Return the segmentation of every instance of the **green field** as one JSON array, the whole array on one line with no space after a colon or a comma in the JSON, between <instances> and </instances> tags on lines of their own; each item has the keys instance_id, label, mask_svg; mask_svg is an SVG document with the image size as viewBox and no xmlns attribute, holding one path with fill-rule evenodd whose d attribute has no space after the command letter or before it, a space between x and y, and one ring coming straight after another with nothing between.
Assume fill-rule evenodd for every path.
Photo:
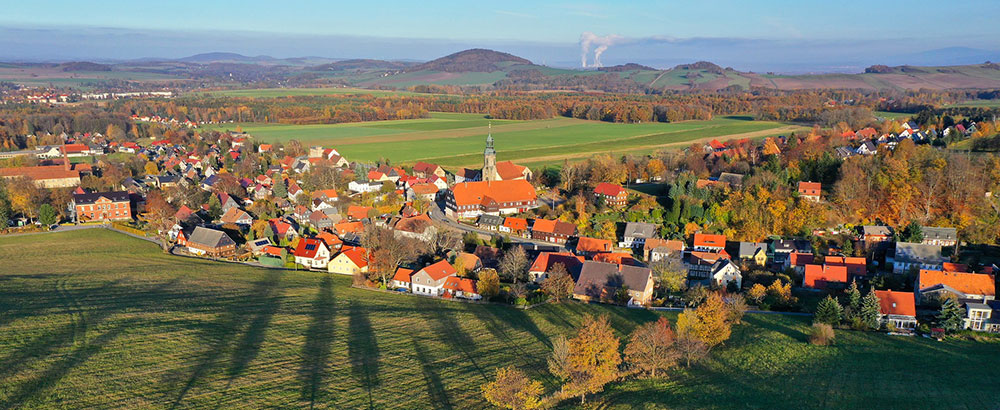
<instances>
[{"instance_id":1,"label":"green field","mask_svg":"<svg viewBox=\"0 0 1000 410\"><path fill-rule=\"evenodd\" d=\"M198 94L214 96L237 97L268 98L277 98L291 96L314 96L333 95L356 94L369 94L378 96L393 95L427 95L424 94L402 91L369 90L367 89L342 87L338 88L328 87L323 88L279 88L257 89L245 89L213 91L198 91L191 94Z\"/></svg>"},{"instance_id":2,"label":"green field","mask_svg":"<svg viewBox=\"0 0 1000 410\"><path fill-rule=\"evenodd\" d=\"M650 152L666 146L681 146L686 143L714 138L722 139L747 138L775 135L805 128L767 121L750 121L743 117L722 117L707 121L689 121L674 123L621 124L563 118L527 121L490 120L479 114L434 113L427 119L386 121L340 124L300 125L268 124L238 124L261 141L269 142L296 139L307 145L321 145L336 148L350 160L370 161L386 157L398 163L410 163L421 160L434 162L451 167L480 165L487 125L491 123L499 160L521 160L527 163L546 163L610 152ZM237 124L224 124L213 128L222 130L235 128Z\"/></svg>"},{"instance_id":3,"label":"green field","mask_svg":"<svg viewBox=\"0 0 1000 410\"><path fill-rule=\"evenodd\" d=\"M954 107L975 107L992 108L996 108L1000 107L1000 100L970 100L959 103L946 105L947 108Z\"/></svg>"},{"instance_id":4,"label":"green field","mask_svg":"<svg viewBox=\"0 0 1000 410\"><path fill-rule=\"evenodd\" d=\"M572 332L585 314L608 314L614 329L624 336L637 324L658 317L649 311L573 303L545 306L526 311L498 305L476 305L352 289L349 278L320 273L276 271L169 256L150 243L105 230L94 230L0 238L0 260L7 261L0 273L0 408L60 409L93 408L366 408L389 409L440 408L485 408L478 389L498 366L517 365L552 391L558 387L544 369L551 337ZM1000 404L1000 376L990 370L1000 366L999 343L891 337L876 333L839 332L836 347L817 347L806 344L808 318L750 314L729 341L700 366L674 372L669 379L630 381L610 386L600 397L590 399L588 407L604 409L773 408L993 408Z\"/></svg>"}]
</instances>

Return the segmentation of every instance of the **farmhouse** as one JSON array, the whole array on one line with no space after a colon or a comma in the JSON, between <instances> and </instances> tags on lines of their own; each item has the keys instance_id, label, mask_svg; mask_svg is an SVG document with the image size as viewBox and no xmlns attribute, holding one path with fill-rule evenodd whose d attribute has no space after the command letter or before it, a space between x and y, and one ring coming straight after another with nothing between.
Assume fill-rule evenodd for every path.
<instances>
[{"instance_id":1,"label":"farmhouse","mask_svg":"<svg viewBox=\"0 0 1000 410\"><path fill-rule=\"evenodd\" d=\"M463 278L455 276L450 276L445 278L445 282L442 286L442 297L449 298L453 297L474 300L478 300L483 297L478 293L475 280L467 278Z\"/></svg>"},{"instance_id":2,"label":"farmhouse","mask_svg":"<svg viewBox=\"0 0 1000 410\"><path fill-rule=\"evenodd\" d=\"M621 207L627 204L628 192L622 187L620 185L601 182L594 189L594 193L595 197L601 199L610 207Z\"/></svg>"},{"instance_id":3,"label":"farmhouse","mask_svg":"<svg viewBox=\"0 0 1000 410\"><path fill-rule=\"evenodd\" d=\"M629 299L626 303L631 306L639 306L648 304L651 299L654 286L652 272L649 268L592 261L587 261L582 264L579 276L573 291L573 298L584 301L612 301L618 289L626 288Z\"/></svg>"},{"instance_id":4,"label":"farmhouse","mask_svg":"<svg viewBox=\"0 0 1000 410\"><path fill-rule=\"evenodd\" d=\"M132 217L130 196L128 192L122 191L115 192L74 193L71 205L77 222L104 221L128 220Z\"/></svg>"},{"instance_id":5,"label":"farmhouse","mask_svg":"<svg viewBox=\"0 0 1000 410\"><path fill-rule=\"evenodd\" d=\"M51 189L72 187L80 185L80 178L79 171L70 169L67 161L65 166L61 165L22 167L4 168L0 168L0 177L7 179L11 179L21 177L26 177L33 180L38 187Z\"/></svg>"},{"instance_id":6,"label":"farmhouse","mask_svg":"<svg viewBox=\"0 0 1000 410\"><path fill-rule=\"evenodd\" d=\"M331 260L328 265L328 271L332 273L351 275L368 272L368 264L367 256L368 252L365 248L350 246L345 246L340 253Z\"/></svg>"},{"instance_id":7,"label":"farmhouse","mask_svg":"<svg viewBox=\"0 0 1000 410\"><path fill-rule=\"evenodd\" d=\"M178 237L178 244L186 246L189 252L199 255L206 255L214 257L223 257L230 256L235 253L236 248L236 244L225 232L213 229L198 226L193 229L189 236L183 235Z\"/></svg>"},{"instance_id":8,"label":"farmhouse","mask_svg":"<svg viewBox=\"0 0 1000 410\"><path fill-rule=\"evenodd\" d=\"M391 287L394 289L404 289L408 291L411 289L411 277L415 270L402 267L397 267L396 271L391 282Z\"/></svg>"},{"instance_id":9,"label":"farmhouse","mask_svg":"<svg viewBox=\"0 0 1000 410\"><path fill-rule=\"evenodd\" d=\"M576 234L576 226L570 223L558 220L535 219L532 226L531 235L532 239L540 240L560 244L565 244L568 238Z\"/></svg>"},{"instance_id":10,"label":"farmhouse","mask_svg":"<svg viewBox=\"0 0 1000 410\"><path fill-rule=\"evenodd\" d=\"M579 276L579 269L585 260L583 256L577 256L568 252L541 252L536 258L529 269L529 276L533 282L540 282L548 278L553 268L557 264L562 264L568 273L575 278Z\"/></svg>"},{"instance_id":11,"label":"farmhouse","mask_svg":"<svg viewBox=\"0 0 1000 410\"><path fill-rule=\"evenodd\" d=\"M537 197L535 189L529 182L522 180L512 180L510 181L492 181L464 182L456 184L453 188L445 193L446 211L450 216L462 218L473 218L483 214L490 214L494 215L518 213L537 207Z\"/></svg>"}]
</instances>

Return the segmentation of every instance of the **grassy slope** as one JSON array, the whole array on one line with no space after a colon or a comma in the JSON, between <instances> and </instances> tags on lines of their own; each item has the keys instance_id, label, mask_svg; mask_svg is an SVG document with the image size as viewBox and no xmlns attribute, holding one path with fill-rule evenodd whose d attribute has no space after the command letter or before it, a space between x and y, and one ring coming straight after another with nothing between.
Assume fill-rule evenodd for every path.
<instances>
[{"instance_id":1,"label":"grassy slope","mask_svg":"<svg viewBox=\"0 0 1000 410\"><path fill-rule=\"evenodd\" d=\"M501 306L473 305L351 289L349 278L318 273L273 271L166 256L151 244L100 229L0 239L0 259L20 262L0 272L0 408L265 408L283 407L352 408L483 408L478 388L497 366L518 365L551 390L557 387L543 369L551 337L571 332L585 314L608 314L616 330L624 335L638 323L657 318L652 312L574 303L523 311ZM1000 364L996 343L946 342L839 331L839 344L831 349L806 345L807 319L749 314L746 324L702 367L678 372L668 380L638 380L612 386L591 408L864 408L869 406L904 408L987 408L1000 403L997 374L988 370Z\"/></svg>"},{"instance_id":2,"label":"grassy slope","mask_svg":"<svg viewBox=\"0 0 1000 410\"><path fill-rule=\"evenodd\" d=\"M242 97L265 98L275 98L289 96L315 96L330 95L353 94L368 94L380 96L391 95L425 95L422 94L404 91L393 91L371 90L356 88L331 87L327 88L285 88L263 89L243 89L237 90L205 91L194 92L197 94L205 94L213 96Z\"/></svg>"}]
</instances>

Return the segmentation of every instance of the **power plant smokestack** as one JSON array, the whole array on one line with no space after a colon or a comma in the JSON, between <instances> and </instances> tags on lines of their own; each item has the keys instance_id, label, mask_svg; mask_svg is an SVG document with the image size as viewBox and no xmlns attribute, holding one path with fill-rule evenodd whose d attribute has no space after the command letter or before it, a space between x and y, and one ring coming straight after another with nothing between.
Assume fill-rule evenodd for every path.
<instances>
[{"instance_id":1,"label":"power plant smokestack","mask_svg":"<svg viewBox=\"0 0 1000 410\"><path fill-rule=\"evenodd\" d=\"M590 52L592 46L597 46L594 49L594 57L592 67L601 67L602 65L600 58L603 53L612 45L617 44L623 41L624 37L614 34L603 36L598 36L591 32L585 32L581 34L580 42L581 48L581 64L584 68L588 67L587 60L587 56Z\"/></svg>"}]
</instances>

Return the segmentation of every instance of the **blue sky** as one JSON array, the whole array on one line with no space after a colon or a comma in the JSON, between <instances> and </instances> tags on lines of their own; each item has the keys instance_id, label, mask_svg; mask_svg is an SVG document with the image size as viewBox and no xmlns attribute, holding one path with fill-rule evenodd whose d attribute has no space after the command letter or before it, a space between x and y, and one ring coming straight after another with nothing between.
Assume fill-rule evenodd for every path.
<instances>
[{"instance_id":1,"label":"blue sky","mask_svg":"<svg viewBox=\"0 0 1000 410\"><path fill-rule=\"evenodd\" d=\"M745 48L763 47L761 41L777 51L836 52L850 57L852 47L866 54L882 48L886 54L905 55L945 47L966 47L991 51L1000 50L1000 26L994 22L1000 11L1000 0L952 0L945 4L938 0L844 0L834 1L786 0L705 0L552 2L517 0L498 2L470 1L318 1L290 0L279 2L256 0L230 1L56 1L32 0L4 6L0 22L0 57L50 58L75 57L68 54L107 53L107 58L173 57L211 51L229 51L280 56L311 55L351 57L429 59L444 51L476 44L529 54L529 58L547 58L565 65L576 60L581 32L621 36L605 55L607 63L643 59L651 61L680 58L644 55L666 52L702 53L702 48L676 49L678 43L710 40L715 47L727 40L730 46L706 57L733 55L734 62L753 55ZM80 43L73 48L61 47L59 43L75 35ZM132 42L135 32L147 36L145 46ZM23 39L33 29L41 38ZM120 42L118 49L99 42ZM744 44L741 54L733 44ZM364 43L365 49L347 43Z\"/></svg>"}]
</instances>

